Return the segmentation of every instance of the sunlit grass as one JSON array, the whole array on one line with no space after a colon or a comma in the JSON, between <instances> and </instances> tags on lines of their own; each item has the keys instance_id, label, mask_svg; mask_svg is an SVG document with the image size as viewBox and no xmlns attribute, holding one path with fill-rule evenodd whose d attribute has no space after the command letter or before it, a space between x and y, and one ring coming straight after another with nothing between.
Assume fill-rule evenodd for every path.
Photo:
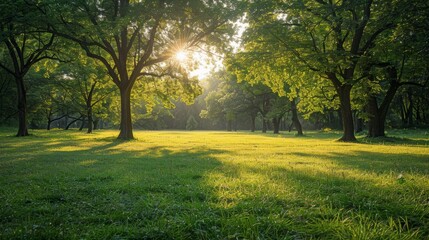
<instances>
[{"instance_id":1,"label":"sunlit grass","mask_svg":"<svg viewBox=\"0 0 429 240\"><path fill-rule=\"evenodd\" d=\"M309 133L304 137L297 137L292 134L279 135L239 132L213 132L135 131L136 141L116 141L117 131L101 131L90 135L72 130L36 131L28 138L13 138L13 130L0 130L0 238L81 239L117 238L184 239L309 239L313 238L338 239L423 239L429 235L429 137L424 131L401 131L389 132L389 138L371 140L360 137L360 143L337 143L339 133Z\"/></svg>"}]
</instances>

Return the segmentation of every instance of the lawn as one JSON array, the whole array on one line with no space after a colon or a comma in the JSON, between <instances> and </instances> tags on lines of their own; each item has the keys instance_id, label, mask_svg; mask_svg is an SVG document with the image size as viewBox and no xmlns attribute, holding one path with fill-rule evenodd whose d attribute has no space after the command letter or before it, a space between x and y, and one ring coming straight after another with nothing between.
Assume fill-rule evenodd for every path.
<instances>
[{"instance_id":1,"label":"lawn","mask_svg":"<svg viewBox=\"0 0 429 240\"><path fill-rule=\"evenodd\" d=\"M136 141L116 141L117 131L100 131L90 135L73 130L32 131L33 136L22 138L13 137L14 129L1 129L0 137L0 239L321 239L429 239L429 135L423 131L392 132L389 138L370 141L361 137L359 143L343 143L334 141L341 136L337 133L309 133L304 137L297 137L289 133L280 135L238 132L135 131Z\"/></svg>"}]
</instances>

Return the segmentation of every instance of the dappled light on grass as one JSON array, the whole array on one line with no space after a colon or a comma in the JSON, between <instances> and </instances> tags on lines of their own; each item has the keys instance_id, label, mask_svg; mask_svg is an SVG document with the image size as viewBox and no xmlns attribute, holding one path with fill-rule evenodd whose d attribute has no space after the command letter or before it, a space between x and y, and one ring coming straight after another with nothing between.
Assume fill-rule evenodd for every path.
<instances>
[{"instance_id":1,"label":"dappled light on grass","mask_svg":"<svg viewBox=\"0 0 429 240\"><path fill-rule=\"evenodd\" d=\"M211 132L135 132L135 141L116 141L116 131L104 131L89 135L74 131L51 131L35 131L35 136L23 139L11 138L0 133L1 148L0 163L0 203L3 207L0 216L1 238L143 238L210 239L239 238L256 239L295 238L299 239L318 238L342 238L416 239L428 235L429 163L429 147L413 141L407 141L408 146L401 143L359 143L347 144L335 142L337 136L320 133L307 133L307 137L297 138L292 133L275 136L270 134ZM32 151L30 155L22 151L23 146Z\"/></svg>"},{"instance_id":2,"label":"dappled light on grass","mask_svg":"<svg viewBox=\"0 0 429 240\"><path fill-rule=\"evenodd\" d=\"M97 160L83 160L85 161L81 161L79 164L83 166L90 166L95 164L96 162L97 164Z\"/></svg>"}]
</instances>

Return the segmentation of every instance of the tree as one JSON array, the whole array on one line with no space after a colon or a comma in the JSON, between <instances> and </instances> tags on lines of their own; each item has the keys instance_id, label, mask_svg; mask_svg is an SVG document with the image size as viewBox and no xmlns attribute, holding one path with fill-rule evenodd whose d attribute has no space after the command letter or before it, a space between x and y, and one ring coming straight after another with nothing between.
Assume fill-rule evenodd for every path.
<instances>
[{"instance_id":1,"label":"tree","mask_svg":"<svg viewBox=\"0 0 429 240\"><path fill-rule=\"evenodd\" d=\"M294 81L302 83L312 82L316 78L331 85L339 99L343 125L343 135L340 141L355 141L351 97L352 88L366 78L364 66L370 56L370 50L376 46L376 41L384 34L390 34L397 26L398 16L406 9L407 1L399 1L393 2L387 1L375 3L371 0L344 1L306 0L294 0L292 1L260 1L250 4L249 15L250 26L248 30L245 45L258 49L265 54L270 54L272 58L278 58L283 64L285 71L289 71L294 67L297 71L292 71ZM309 76L306 72L311 72Z\"/></svg>"},{"instance_id":2,"label":"tree","mask_svg":"<svg viewBox=\"0 0 429 240\"><path fill-rule=\"evenodd\" d=\"M172 77L186 79L186 76L178 76L168 61L176 52L196 47L205 39L209 41L215 37L213 33L228 21L237 9L234 5L235 1L188 1L184 0L178 1L144 1L134 2L127 0L79 1L69 1L64 0L57 4L53 4L51 14L58 13L56 17L57 21L51 25L51 31L63 37L78 43L90 58L97 60L104 66L112 80L119 89L121 98L121 111L120 132L118 139L133 139L131 113L131 94L133 87L138 79L146 82L146 77L167 78ZM185 79L182 84L184 88L190 88L188 83Z\"/></svg>"},{"instance_id":3,"label":"tree","mask_svg":"<svg viewBox=\"0 0 429 240\"><path fill-rule=\"evenodd\" d=\"M32 66L45 59L53 59L57 58L55 53L50 52L54 44L55 35L51 33L47 33L47 27L42 20L42 16L38 13L42 6L25 1L20 0L16 1L7 0L0 3L1 14L0 29L1 33L0 42L3 46L0 49L2 55L7 55L9 58L8 64L0 61L0 68L7 72L13 76L16 84L17 93L19 128L16 136L28 136L27 115L27 96L26 87L24 81L26 75Z\"/></svg>"},{"instance_id":4,"label":"tree","mask_svg":"<svg viewBox=\"0 0 429 240\"><path fill-rule=\"evenodd\" d=\"M75 61L64 64L56 71L56 80L69 94L75 96L69 96L73 99L75 99L78 110L82 115L86 117L88 129L86 133L92 133L94 126L94 108L111 95L114 90L112 85L108 79L103 67L97 62L92 59L81 57L79 51L73 53L76 57Z\"/></svg>"},{"instance_id":5,"label":"tree","mask_svg":"<svg viewBox=\"0 0 429 240\"><path fill-rule=\"evenodd\" d=\"M371 57L367 62L367 81L365 82L368 95L367 99L368 127L368 137L381 137L385 136L385 124L389 109L397 91L404 86L424 87L429 78L429 70L427 57L429 53L427 43L429 41L428 34L428 30L429 24L425 21L420 19L429 17L427 9L428 7L426 1L416 1L402 11L408 13L397 16L398 25L391 34L383 36L374 42L376 46L369 50ZM408 94L408 101L412 103L412 97Z\"/></svg>"}]
</instances>

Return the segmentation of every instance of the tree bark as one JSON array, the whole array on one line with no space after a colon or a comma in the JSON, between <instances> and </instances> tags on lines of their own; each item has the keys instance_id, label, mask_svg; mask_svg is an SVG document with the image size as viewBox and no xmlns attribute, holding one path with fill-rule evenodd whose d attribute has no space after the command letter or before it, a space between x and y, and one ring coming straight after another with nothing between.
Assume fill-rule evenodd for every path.
<instances>
[{"instance_id":1,"label":"tree bark","mask_svg":"<svg viewBox=\"0 0 429 240\"><path fill-rule=\"evenodd\" d=\"M130 101L131 93L131 87L127 87L129 88L124 88L120 89L121 101L121 114L120 133L117 139L127 140L134 139L133 132L132 120L131 115L131 99Z\"/></svg>"},{"instance_id":2,"label":"tree bark","mask_svg":"<svg viewBox=\"0 0 429 240\"><path fill-rule=\"evenodd\" d=\"M300 136L302 136L303 135L302 126L299 120L298 115L297 109L295 101L295 99L294 98L291 102L292 120L293 123L297 131L297 135Z\"/></svg>"},{"instance_id":3,"label":"tree bark","mask_svg":"<svg viewBox=\"0 0 429 240\"><path fill-rule=\"evenodd\" d=\"M382 121L381 116L381 115L378 108L377 103L376 97L372 96L371 96L368 103L368 112L370 116L369 118L368 125L368 137L383 137L385 136L384 129L384 121Z\"/></svg>"},{"instance_id":4,"label":"tree bark","mask_svg":"<svg viewBox=\"0 0 429 240\"><path fill-rule=\"evenodd\" d=\"M47 128L45 128L49 131L51 128L52 119L51 121L52 116L52 112L51 107L48 112L47 119Z\"/></svg>"},{"instance_id":5,"label":"tree bark","mask_svg":"<svg viewBox=\"0 0 429 240\"><path fill-rule=\"evenodd\" d=\"M275 117L272 119L273 127L273 133L275 134L279 134L280 125L281 117Z\"/></svg>"},{"instance_id":6,"label":"tree bark","mask_svg":"<svg viewBox=\"0 0 429 240\"><path fill-rule=\"evenodd\" d=\"M338 87L339 91L341 110L341 114L343 129L343 136L338 140L346 142L352 142L356 141L356 139L354 133L353 112L352 114L350 95L351 90L352 86L350 85L345 84Z\"/></svg>"},{"instance_id":7,"label":"tree bark","mask_svg":"<svg viewBox=\"0 0 429 240\"><path fill-rule=\"evenodd\" d=\"M92 133L93 131L93 121L92 110L92 106L88 106L87 109L88 122L88 126L87 133Z\"/></svg>"},{"instance_id":8,"label":"tree bark","mask_svg":"<svg viewBox=\"0 0 429 240\"><path fill-rule=\"evenodd\" d=\"M379 107L375 96L371 96L368 103L369 122L368 123L368 137L385 137L385 125L386 119L390 104L393 100L396 93L400 85L397 80L397 72L395 68L388 68L388 72L390 80L389 83L390 84L383 101Z\"/></svg>"},{"instance_id":9,"label":"tree bark","mask_svg":"<svg viewBox=\"0 0 429 240\"><path fill-rule=\"evenodd\" d=\"M27 117L27 105L26 92L23 77L15 77L17 87L18 97L18 112L19 126L18 131L16 135L17 137L28 136Z\"/></svg>"}]
</instances>

